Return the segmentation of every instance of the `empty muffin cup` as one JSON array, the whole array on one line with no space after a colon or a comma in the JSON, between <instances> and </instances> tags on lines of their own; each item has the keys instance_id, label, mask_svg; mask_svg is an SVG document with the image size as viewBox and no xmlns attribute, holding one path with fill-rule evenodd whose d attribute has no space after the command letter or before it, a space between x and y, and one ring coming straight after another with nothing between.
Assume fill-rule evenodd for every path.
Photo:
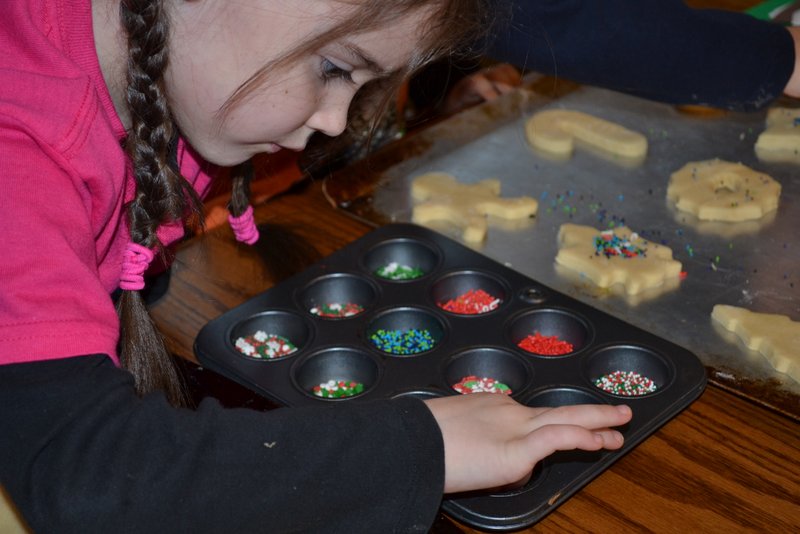
<instances>
[{"instance_id":1,"label":"empty muffin cup","mask_svg":"<svg viewBox=\"0 0 800 534\"><path fill-rule=\"evenodd\" d=\"M284 311L275 310L263 312L238 323L232 330L229 338L233 349L246 357L254 360L275 361L294 354L308 343L311 335L311 330L307 322L299 315Z\"/></svg>"},{"instance_id":2,"label":"empty muffin cup","mask_svg":"<svg viewBox=\"0 0 800 534\"><path fill-rule=\"evenodd\" d=\"M666 359L657 353L645 348L629 345L622 345L603 348L587 359L584 365L584 374L587 380L601 392L620 397L639 397L653 394L667 387L673 378L674 372L671 366Z\"/></svg>"},{"instance_id":3,"label":"empty muffin cup","mask_svg":"<svg viewBox=\"0 0 800 534\"><path fill-rule=\"evenodd\" d=\"M368 325L365 338L368 344L384 353L394 356L410 356L430 351L441 342L444 334L444 327L441 321L431 313L417 308L406 307L393 309L380 314Z\"/></svg>"},{"instance_id":4,"label":"empty muffin cup","mask_svg":"<svg viewBox=\"0 0 800 534\"><path fill-rule=\"evenodd\" d=\"M505 285L498 279L488 274L475 271L462 271L445 275L434 283L431 289L431 296L436 305L446 311L460 315L477 315L486 313L496 310L506 298L507 292Z\"/></svg>"},{"instance_id":5,"label":"empty muffin cup","mask_svg":"<svg viewBox=\"0 0 800 534\"><path fill-rule=\"evenodd\" d=\"M519 393L526 387L530 380L530 374L526 365L519 357L508 351L489 347L470 349L455 355L446 365L444 372L444 381L455 391L462 394L478 392L490 392L511 395Z\"/></svg>"},{"instance_id":6,"label":"empty muffin cup","mask_svg":"<svg viewBox=\"0 0 800 534\"><path fill-rule=\"evenodd\" d=\"M527 353L542 356L563 356L577 352L589 342L589 328L584 320L569 312L555 309L541 309L528 312L518 316L512 321L508 334L512 343Z\"/></svg>"},{"instance_id":7,"label":"empty muffin cup","mask_svg":"<svg viewBox=\"0 0 800 534\"><path fill-rule=\"evenodd\" d=\"M352 317L361 313L375 301L377 291L373 283L366 279L351 274L339 273L321 277L308 284L299 294L300 306L314 316L326 319L338 319Z\"/></svg>"},{"instance_id":8,"label":"empty muffin cup","mask_svg":"<svg viewBox=\"0 0 800 534\"><path fill-rule=\"evenodd\" d=\"M553 387L535 393L527 400L525 401L525 405L532 407L556 407L583 404L606 404L607 401L595 393L582 389L571 387Z\"/></svg>"},{"instance_id":9,"label":"empty muffin cup","mask_svg":"<svg viewBox=\"0 0 800 534\"><path fill-rule=\"evenodd\" d=\"M351 398L365 393L377 383L379 376L379 367L376 361L367 353L349 348L329 348L311 355L307 358L297 362L292 370L292 376L295 386L306 394L315 398L326 400Z\"/></svg>"},{"instance_id":10,"label":"empty muffin cup","mask_svg":"<svg viewBox=\"0 0 800 534\"><path fill-rule=\"evenodd\" d=\"M439 252L434 247L419 240L406 238L399 238L386 241L375 246L366 253L363 259L363 266L368 272L382 280L399 281L406 281L419 279L434 271L440 260Z\"/></svg>"}]
</instances>

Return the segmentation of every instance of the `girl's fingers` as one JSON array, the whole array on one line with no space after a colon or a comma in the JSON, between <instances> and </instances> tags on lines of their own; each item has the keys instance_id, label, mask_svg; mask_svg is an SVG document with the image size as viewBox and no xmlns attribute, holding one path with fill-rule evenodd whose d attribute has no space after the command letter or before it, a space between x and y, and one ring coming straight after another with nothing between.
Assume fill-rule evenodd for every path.
<instances>
[{"instance_id":1,"label":"girl's fingers","mask_svg":"<svg viewBox=\"0 0 800 534\"><path fill-rule=\"evenodd\" d=\"M567 425L549 425L537 429L529 434L525 441L526 453L531 458L543 458L550 455L556 451L579 449L590 451L602 449L614 450L620 448L624 442L622 435L617 431L608 429L600 430L591 430L581 426Z\"/></svg>"},{"instance_id":2,"label":"girl's fingers","mask_svg":"<svg viewBox=\"0 0 800 534\"><path fill-rule=\"evenodd\" d=\"M612 406L606 405L590 405L573 405L554 408L537 414L531 418L532 430L549 425L573 425L590 429L598 429L618 426L626 423L631 420L632 413L629 407L625 405Z\"/></svg>"}]
</instances>

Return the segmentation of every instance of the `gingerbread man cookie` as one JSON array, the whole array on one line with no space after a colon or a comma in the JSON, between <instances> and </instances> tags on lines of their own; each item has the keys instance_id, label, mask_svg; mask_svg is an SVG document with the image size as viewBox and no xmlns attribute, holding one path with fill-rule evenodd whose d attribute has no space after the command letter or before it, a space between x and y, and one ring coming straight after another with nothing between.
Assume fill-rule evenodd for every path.
<instances>
[{"instance_id":1,"label":"gingerbread man cookie","mask_svg":"<svg viewBox=\"0 0 800 534\"><path fill-rule=\"evenodd\" d=\"M736 222L759 219L768 213L777 209L781 188L779 183L766 174L758 172L740 163L733 163L717 159L690 162L671 175L667 190L667 198L674 203L677 209L694 215L700 220Z\"/></svg>"},{"instance_id":2,"label":"gingerbread man cookie","mask_svg":"<svg viewBox=\"0 0 800 534\"><path fill-rule=\"evenodd\" d=\"M800 162L800 109L778 107L768 110L766 121L766 128L759 136L755 144L755 151L760 160L771 162Z\"/></svg>"},{"instance_id":3,"label":"gingerbread man cookie","mask_svg":"<svg viewBox=\"0 0 800 534\"><path fill-rule=\"evenodd\" d=\"M580 274L601 288L608 288L616 284L622 284L627 295L635 295L649 289L658 287L679 278L682 266L680 262L673 260L671 248L647 241L626 227L618 227L611 230L599 230L589 226L568 223L561 226L558 234L559 250L555 259L556 263Z\"/></svg>"},{"instance_id":4,"label":"gingerbread man cookie","mask_svg":"<svg viewBox=\"0 0 800 534\"><path fill-rule=\"evenodd\" d=\"M439 172L432 172L415 177L411 184L411 194L416 203L412 212L412 222L424 225L432 222L445 220L458 226L462 233L462 240L472 243L479 243L484 240L487 232L487 216L491 215L506 220L526 219L535 216L538 206L537 201L530 197L500 198L501 183L498 179L486 179L473 184L464 184L459 182L450 174Z\"/></svg>"},{"instance_id":5,"label":"gingerbread man cookie","mask_svg":"<svg viewBox=\"0 0 800 534\"><path fill-rule=\"evenodd\" d=\"M533 147L554 156L563 158L572 155L576 139L589 147L613 157L618 157L630 160L638 160L645 157L648 147L647 138L640 133L626 128L616 123L585 113L572 110L555 109L542 111L535 114L526 122L526 135L529 142Z\"/></svg>"},{"instance_id":6,"label":"gingerbread man cookie","mask_svg":"<svg viewBox=\"0 0 800 534\"><path fill-rule=\"evenodd\" d=\"M772 366L778 371L787 374L796 381L800 380L800 322L793 321L787 316L783 315L752 312L744 308L719 304L714 306L711 317L725 328L736 334L748 348L759 352L767 358Z\"/></svg>"}]
</instances>

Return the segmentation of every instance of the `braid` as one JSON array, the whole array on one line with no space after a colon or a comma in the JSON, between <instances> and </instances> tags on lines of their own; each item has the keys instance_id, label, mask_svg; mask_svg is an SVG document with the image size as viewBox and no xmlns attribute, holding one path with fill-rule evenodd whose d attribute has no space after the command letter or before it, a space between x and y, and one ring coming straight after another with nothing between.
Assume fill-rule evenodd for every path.
<instances>
[{"instance_id":1,"label":"braid","mask_svg":"<svg viewBox=\"0 0 800 534\"><path fill-rule=\"evenodd\" d=\"M135 198L127 206L132 241L148 248L164 251L156 232L160 224L183 219L190 211L196 218L200 212L200 201L195 191L170 162L170 145L177 133L167 104L163 78L168 58L167 38L168 34L168 22L161 0L123 0L120 4L121 21L128 35L127 102L132 120L132 127L126 140L125 147L132 161L136 186ZM123 291L118 304L121 325L120 340L120 358L123 366L134 374L137 390L141 394L160 389L165 390L172 404L184 404L184 397L179 377L161 336L150 318L139 291Z\"/></svg>"},{"instance_id":2,"label":"braid","mask_svg":"<svg viewBox=\"0 0 800 534\"><path fill-rule=\"evenodd\" d=\"M231 199L228 206L230 213L235 217L241 216L250 204L250 184L254 175L254 169L252 160L248 160L234 168L232 174L232 190Z\"/></svg>"}]
</instances>

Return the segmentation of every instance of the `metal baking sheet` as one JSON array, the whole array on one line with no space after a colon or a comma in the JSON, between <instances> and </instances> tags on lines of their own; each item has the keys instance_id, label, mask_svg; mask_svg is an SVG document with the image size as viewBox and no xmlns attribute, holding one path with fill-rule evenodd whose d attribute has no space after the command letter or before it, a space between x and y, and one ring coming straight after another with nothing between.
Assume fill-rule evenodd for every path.
<instances>
[{"instance_id":1,"label":"metal baking sheet","mask_svg":"<svg viewBox=\"0 0 800 534\"><path fill-rule=\"evenodd\" d=\"M435 127L445 136L417 144L383 168L374 162L371 170L380 173L375 183L344 194L326 183L331 201L372 223L410 222L412 205L408 190L413 177L428 171L447 171L468 184L493 176L502 179L502 196L530 195L540 200L538 216L512 228L491 220L487 240L476 250L542 283L689 349L700 357L713 382L795 417L800 416L800 384L772 368L763 355L746 348L739 340L710 320L713 304L729 304L759 312L783 314L800 321L800 241L797 236L797 224L800 220L800 165L762 162L755 155L753 145L764 126L766 113L689 113L671 106L597 88L580 87L553 98L521 98L513 93L470 113L484 126L475 126L476 135L463 135L470 127L469 114L449 119L449 127L460 131L448 133L448 121ZM652 240L669 246L687 274L680 282L632 300L614 290L601 290L558 268L553 261L557 251L556 235L561 224L568 222L603 227L622 223ZM677 211L665 200L669 175L688 162L713 158L739 162L772 176L783 185L778 210L758 221L735 223L704 222ZM629 165L578 149L568 161L554 161L534 152L525 139L524 122L536 111L548 108L574 109L600 116L645 134L650 144L646 160L638 165ZM456 238L459 233L446 225L434 228ZM504 109L492 120L492 108Z\"/></svg>"}]
</instances>

